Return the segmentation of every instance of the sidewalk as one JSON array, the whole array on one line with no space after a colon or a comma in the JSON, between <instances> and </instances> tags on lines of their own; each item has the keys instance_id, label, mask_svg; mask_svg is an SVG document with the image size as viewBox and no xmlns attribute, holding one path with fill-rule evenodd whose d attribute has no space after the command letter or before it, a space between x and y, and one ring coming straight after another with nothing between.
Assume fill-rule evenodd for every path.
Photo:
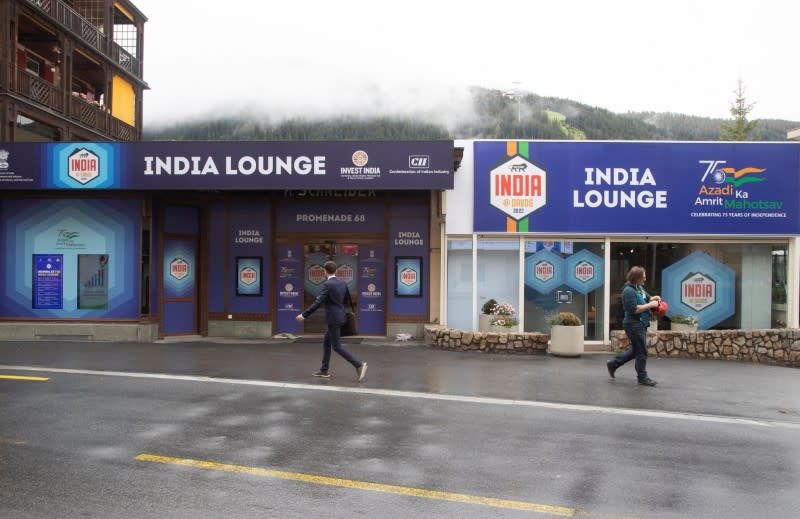
<instances>
[{"instance_id":1,"label":"sidewalk","mask_svg":"<svg viewBox=\"0 0 800 519\"><path fill-rule=\"evenodd\" d=\"M336 354L331 355L331 379L317 379L309 375L319 367L321 356L321 340L305 339L295 342L284 339L251 340L194 338L172 339L150 343L53 342L0 342L0 373L10 373L9 366L26 366L103 371L118 371L260 380L472 396L729 416L800 423L800 371L790 368L721 361L651 358L648 362L649 375L660 384L655 388L638 386L632 362L619 369L613 381L607 374L605 362L612 355L605 353L586 354L578 358L562 358L549 355L491 354L446 351L430 348L419 342L396 342L386 338L368 338L357 344L345 342L346 349L369 364L367 378L360 384L356 381L355 370Z\"/></svg>"}]
</instances>

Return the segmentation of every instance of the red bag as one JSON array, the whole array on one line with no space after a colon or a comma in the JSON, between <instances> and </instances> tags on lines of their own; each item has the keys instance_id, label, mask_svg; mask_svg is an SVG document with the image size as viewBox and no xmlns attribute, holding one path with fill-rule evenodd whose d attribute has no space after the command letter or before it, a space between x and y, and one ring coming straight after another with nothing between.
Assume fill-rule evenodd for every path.
<instances>
[{"instance_id":1,"label":"red bag","mask_svg":"<svg viewBox=\"0 0 800 519\"><path fill-rule=\"evenodd\" d=\"M660 300L657 306L653 311L654 314L659 317L663 317L669 311L669 307L667 302L663 300Z\"/></svg>"}]
</instances>

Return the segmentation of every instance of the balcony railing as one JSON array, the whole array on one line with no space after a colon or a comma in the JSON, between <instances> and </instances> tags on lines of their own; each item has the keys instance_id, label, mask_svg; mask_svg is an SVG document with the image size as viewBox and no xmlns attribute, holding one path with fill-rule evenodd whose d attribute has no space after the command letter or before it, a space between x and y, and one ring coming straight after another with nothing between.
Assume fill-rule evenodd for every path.
<instances>
[{"instance_id":1,"label":"balcony railing","mask_svg":"<svg viewBox=\"0 0 800 519\"><path fill-rule=\"evenodd\" d=\"M61 0L25 0L30 4L48 15L67 30L87 44L108 57L122 68L138 78L142 79L142 70L140 61L116 43L112 41L96 26L90 22L71 7Z\"/></svg>"},{"instance_id":2,"label":"balcony railing","mask_svg":"<svg viewBox=\"0 0 800 519\"><path fill-rule=\"evenodd\" d=\"M112 116L106 107L89 101L78 95L70 93L68 98L65 94L64 90L20 67L16 67L16 86L12 88L16 93L65 116L70 119L77 121L102 133L115 140L124 141L133 141L137 139L136 128Z\"/></svg>"}]
</instances>

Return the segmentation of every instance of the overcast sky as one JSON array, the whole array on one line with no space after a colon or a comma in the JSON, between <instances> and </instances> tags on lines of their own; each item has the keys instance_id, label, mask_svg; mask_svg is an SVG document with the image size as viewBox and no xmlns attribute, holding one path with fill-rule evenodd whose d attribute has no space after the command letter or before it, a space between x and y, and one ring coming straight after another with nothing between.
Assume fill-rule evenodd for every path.
<instances>
[{"instance_id":1,"label":"overcast sky","mask_svg":"<svg viewBox=\"0 0 800 519\"><path fill-rule=\"evenodd\" d=\"M287 116L340 114L377 115L448 114L452 119L463 106L467 86L526 91L545 96L563 97L616 112L655 111L727 118L739 77L744 81L747 100L756 104L749 118L773 118L800 121L800 3L795 0L676 0L653 2L638 0L493 0L489 1L405 0L395 3L377 0L245 0L215 1L133 0L149 20L145 26L144 77L150 88L144 97L145 125L210 115L215 116L245 112L267 114L277 119Z\"/></svg>"}]
</instances>

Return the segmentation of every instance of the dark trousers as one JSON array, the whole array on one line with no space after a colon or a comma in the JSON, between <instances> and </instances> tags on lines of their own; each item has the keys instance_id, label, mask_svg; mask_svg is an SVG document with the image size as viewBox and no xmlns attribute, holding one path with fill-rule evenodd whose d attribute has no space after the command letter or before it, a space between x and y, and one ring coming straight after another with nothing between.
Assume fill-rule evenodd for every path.
<instances>
[{"instance_id":1,"label":"dark trousers","mask_svg":"<svg viewBox=\"0 0 800 519\"><path fill-rule=\"evenodd\" d=\"M323 355L321 371L328 372L332 349L355 367L358 368L362 363L355 359L351 353L341 347L341 325L328 324L326 334L325 332L323 343Z\"/></svg>"},{"instance_id":2,"label":"dark trousers","mask_svg":"<svg viewBox=\"0 0 800 519\"><path fill-rule=\"evenodd\" d=\"M635 368L638 380L644 380L648 378L646 367L647 358L646 329L641 321L632 321L624 324L624 329L630 342L630 347L624 352L616 356L613 360L618 367L635 358Z\"/></svg>"}]
</instances>

